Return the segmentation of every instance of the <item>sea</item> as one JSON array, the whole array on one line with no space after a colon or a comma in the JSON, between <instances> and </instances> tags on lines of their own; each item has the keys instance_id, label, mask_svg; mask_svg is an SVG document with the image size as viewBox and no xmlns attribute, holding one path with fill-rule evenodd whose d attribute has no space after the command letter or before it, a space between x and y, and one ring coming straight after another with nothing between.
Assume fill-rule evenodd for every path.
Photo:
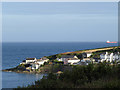
<instances>
[{"instance_id":1,"label":"sea","mask_svg":"<svg viewBox=\"0 0 120 90\"><path fill-rule=\"evenodd\" d=\"M89 49L99 48L112 46L116 46L118 45L114 43L110 44L109 44L105 42L39 42L33 43L35 42L31 42L27 43L2 43L2 69L7 69L15 67L21 63L21 62L27 58L32 58L34 57L38 59L44 56L47 56L61 53L68 52L76 51L80 50ZM34 81L39 80L45 75L43 74L27 74L11 72L2 72L2 88L17 88L19 86L27 86L29 83L29 85L34 84Z\"/></svg>"}]
</instances>

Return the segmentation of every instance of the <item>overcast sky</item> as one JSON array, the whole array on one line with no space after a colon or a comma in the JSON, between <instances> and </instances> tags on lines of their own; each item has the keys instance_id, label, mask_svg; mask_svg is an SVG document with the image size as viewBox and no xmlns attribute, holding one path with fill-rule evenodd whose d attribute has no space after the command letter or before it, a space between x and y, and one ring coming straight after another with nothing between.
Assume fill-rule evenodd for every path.
<instances>
[{"instance_id":1,"label":"overcast sky","mask_svg":"<svg viewBox=\"0 0 120 90\"><path fill-rule=\"evenodd\" d=\"M3 42L74 42L85 42L90 41L88 42L95 41L104 41L108 40L113 41L117 41L118 33L118 26L117 19L118 9L117 2L115 3L111 2L97 2L99 3L91 2L84 2L86 3L80 2L75 3L71 2L61 2L56 3L52 2L49 3L37 2L36 3L32 2L31 3L25 2L20 3L19 1L18 3L12 2L5 2L2 4L3 8L3 24Z\"/></svg>"}]
</instances>

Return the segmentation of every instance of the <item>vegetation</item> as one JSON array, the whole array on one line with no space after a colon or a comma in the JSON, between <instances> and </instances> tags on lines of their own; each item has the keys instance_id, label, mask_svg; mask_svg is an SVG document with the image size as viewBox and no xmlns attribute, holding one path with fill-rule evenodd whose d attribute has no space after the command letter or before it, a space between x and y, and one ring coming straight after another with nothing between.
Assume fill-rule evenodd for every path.
<instances>
[{"instance_id":1,"label":"vegetation","mask_svg":"<svg viewBox=\"0 0 120 90\"><path fill-rule=\"evenodd\" d=\"M119 86L120 80L120 65L109 65L104 62L105 63L98 64L96 65L90 64L87 66L82 66L76 65L78 66L73 66L72 70L67 70L60 74L59 75L54 73L49 73L47 77L43 77L43 79L36 81L35 80L35 84L27 86L28 87L20 87L17 89L22 88L120 88L120 84ZM60 68L60 65L59 65L57 66L56 67L56 68Z\"/></svg>"},{"instance_id":2,"label":"vegetation","mask_svg":"<svg viewBox=\"0 0 120 90\"><path fill-rule=\"evenodd\" d=\"M57 55L50 55L52 56L48 56L46 57L50 60L55 60L57 57Z\"/></svg>"},{"instance_id":3,"label":"vegetation","mask_svg":"<svg viewBox=\"0 0 120 90\"><path fill-rule=\"evenodd\" d=\"M93 58L100 58L100 56L99 55L106 52L112 53L113 51L113 53L118 52L120 52L120 47L119 46L117 47L108 47L102 48L92 49L90 50L96 50L96 51L92 53L94 54L90 57ZM48 56L46 57L49 59L52 61L53 61L57 58L61 58L62 55L75 55L80 59L86 58L84 57L86 56L84 52L87 51L89 51L89 49L87 50L82 50L68 53L60 54L59 54ZM107 48L112 48L110 49L105 49ZM101 49L101 50L97 50L97 49ZM104 50L102 50L103 48Z\"/></svg>"},{"instance_id":4,"label":"vegetation","mask_svg":"<svg viewBox=\"0 0 120 90\"><path fill-rule=\"evenodd\" d=\"M54 64L64 64L64 62L62 61L54 60Z\"/></svg>"}]
</instances>

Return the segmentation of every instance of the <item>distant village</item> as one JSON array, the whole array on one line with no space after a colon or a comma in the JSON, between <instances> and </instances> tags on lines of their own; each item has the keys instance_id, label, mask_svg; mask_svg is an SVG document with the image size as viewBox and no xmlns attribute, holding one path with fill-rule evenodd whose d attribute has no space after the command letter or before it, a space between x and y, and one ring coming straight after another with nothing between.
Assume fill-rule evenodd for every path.
<instances>
[{"instance_id":1,"label":"distant village","mask_svg":"<svg viewBox=\"0 0 120 90\"><path fill-rule=\"evenodd\" d=\"M113 53L108 52L104 52L100 54L99 55L100 58L93 58L91 57L93 53L91 52L85 52L87 53L82 53L83 57L84 58L80 59L75 55L62 55L59 59L58 56L55 60L58 63L62 63L64 65L87 65L91 63L96 64L104 62L107 62L112 65L112 64L116 62L118 64L120 64L119 61L120 63L120 54L119 52ZM28 58L21 63L19 64L22 65L26 65L26 69L30 70L30 69L34 70L38 69L43 65L46 63L49 63L56 64L56 63L56 62L50 62L52 61L47 58L47 57L43 57L39 59L33 58Z\"/></svg>"}]
</instances>

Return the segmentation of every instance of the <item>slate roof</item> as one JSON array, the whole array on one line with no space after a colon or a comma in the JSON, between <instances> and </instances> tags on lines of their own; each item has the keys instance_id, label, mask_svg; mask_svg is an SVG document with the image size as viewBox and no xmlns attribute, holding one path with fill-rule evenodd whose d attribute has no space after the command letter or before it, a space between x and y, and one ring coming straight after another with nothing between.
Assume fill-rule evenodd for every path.
<instances>
[{"instance_id":1,"label":"slate roof","mask_svg":"<svg viewBox=\"0 0 120 90\"><path fill-rule=\"evenodd\" d=\"M34 60L36 58L26 58L26 60Z\"/></svg>"}]
</instances>

